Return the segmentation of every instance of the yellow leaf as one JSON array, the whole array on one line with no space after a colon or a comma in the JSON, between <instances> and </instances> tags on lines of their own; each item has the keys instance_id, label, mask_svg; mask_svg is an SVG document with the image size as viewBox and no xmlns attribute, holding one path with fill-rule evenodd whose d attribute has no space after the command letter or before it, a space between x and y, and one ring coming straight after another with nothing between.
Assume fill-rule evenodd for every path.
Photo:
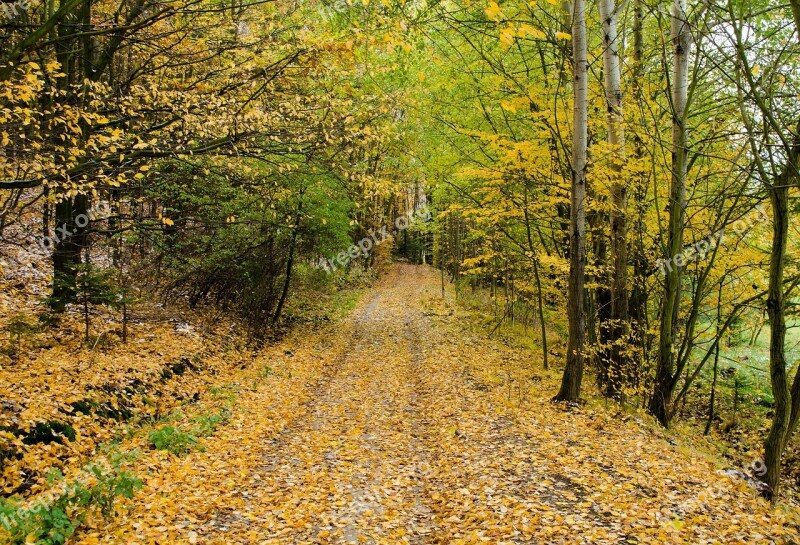
<instances>
[{"instance_id":1,"label":"yellow leaf","mask_svg":"<svg viewBox=\"0 0 800 545\"><path fill-rule=\"evenodd\" d=\"M572 39L571 34L564 32L558 31L560 32L556 32L555 37L560 40L568 40Z\"/></svg>"},{"instance_id":2,"label":"yellow leaf","mask_svg":"<svg viewBox=\"0 0 800 545\"><path fill-rule=\"evenodd\" d=\"M485 10L486 14L489 19L498 20L504 17L502 11L496 1L492 1L489 5Z\"/></svg>"},{"instance_id":3,"label":"yellow leaf","mask_svg":"<svg viewBox=\"0 0 800 545\"><path fill-rule=\"evenodd\" d=\"M513 103L509 101L503 100L499 103L504 110L509 111L515 114L517 110Z\"/></svg>"},{"instance_id":4,"label":"yellow leaf","mask_svg":"<svg viewBox=\"0 0 800 545\"><path fill-rule=\"evenodd\" d=\"M545 33L540 30L533 27L527 24L523 24L520 28L519 35L523 37L528 36L538 39L542 39L546 38Z\"/></svg>"},{"instance_id":5,"label":"yellow leaf","mask_svg":"<svg viewBox=\"0 0 800 545\"><path fill-rule=\"evenodd\" d=\"M514 44L515 33L515 29L510 26L503 29L500 33L500 38L501 44L505 47L509 47Z\"/></svg>"}]
</instances>

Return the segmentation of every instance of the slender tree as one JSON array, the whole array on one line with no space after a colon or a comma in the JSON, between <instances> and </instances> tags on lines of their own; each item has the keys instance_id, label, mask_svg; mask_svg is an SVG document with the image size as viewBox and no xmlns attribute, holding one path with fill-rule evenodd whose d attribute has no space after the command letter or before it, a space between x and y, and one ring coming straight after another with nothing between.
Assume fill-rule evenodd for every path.
<instances>
[{"instance_id":1,"label":"slender tree","mask_svg":"<svg viewBox=\"0 0 800 545\"><path fill-rule=\"evenodd\" d=\"M585 233L586 212L585 207L588 134L588 61L586 29L586 9L584 0L575 0L573 4L572 19L572 33L574 72L573 83L574 105L570 223L570 266L568 292L568 308L569 334L567 360L560 390L555 399L559 401L569 401L574 402L579 399L584 367L585 320L584 299L585 270L586 262Z\"/></svg>"},{"instance_id":2,"label":"slender tree","mask_svg":"<svg viewBox=\"0 0 800 545\"><path fill-rule=\"evenodd\" d=\"M628 334L627 263L627 188L622 171L625 158L625 140L622 111L623 104L618 31L619 11L614 0L599 0L598 6L602 27L604 80L607 114L608 141L611 151L610 161L612 181L610 190L611 196L611 247L613 274L611 293L610 321L606 333L609 346L606 351L603 368L605 372L605 393L610 397L620 397L625 351L624 344Z\"/></svg>"},{"instance_id":3,"label":"slender tree","mask_svg":"<svg viewBox=\"0 0 800 545\"><path fill-rule=\"evenodd\" d=\"M647 170L643 165L647 151L643 134L647 127L642 115L638 115L640 121L633 136L633 153L637 166L632 182L635 211L632 230L635 234L632 250L633 274L631 281L631 290L628 309L631 327L631 345L635 344L637 354L646 354L649 341L647 333L648 314L647 310L649 295L647 281L650 274L644 239L646 230L645 225L645 216L647 212L648 177ZM642 0L634 0L633 9L633 56L632 89L633 101L641 112L644 99L642 81L644 77L644 9Z\"/></svg>"},{"instance_id":4,"label":"slender tree","mask_svg":"<svg viewBox=\"0 0 800 545\"><path fill-rule=\"evenodd\" d=\"M649 405L649 410L665 428L669 426L672 413L672 394L679 378L675 370L676 340L681 292L681 261L680 256L683 246L683 238L686 215L686 185L688 169L688 130L687 126L690 52L691 48L691 37L686 0L673 0L671 32L673 51L673 71L671 95L672 123L672 165L670 195L668 206L669 221L668 226L667 263L664 286L664 295L660 317L660 331L658 357L654 390Z\"/></svg>"},{"instance_id":5,"label":"slender tree","mask_svg":"<svg viewBox=\"0 0 800 545\"><path fill-rule=\"evenodd\" d=\"M746 128L755 170L764 184L770 204L772 237L770 249L766 309L770 325L769 368L774 404L771 426L764 443L765 481L770 487L773 499L778 495L783 453L800 419L800 372L796 372L792 384L787 372L786 343L786 281L785 276L791 209L789 201L791 188L797 187L800 177L800 120L784 121L781 117L781 105L772 91L756 76L757 70L751 63L751 53L748 49L750 31L744 22L753 18L748 5L730 0L727 6L731 35L735 49L734 65L743 121ZM799 42L800 38L800 0L790 1ZM750 105L759 115L757 119L744 104ZM763 149L781 147L781 154ZM772 138L779 143L773 145Z\"/></svg>"}]
</instances>

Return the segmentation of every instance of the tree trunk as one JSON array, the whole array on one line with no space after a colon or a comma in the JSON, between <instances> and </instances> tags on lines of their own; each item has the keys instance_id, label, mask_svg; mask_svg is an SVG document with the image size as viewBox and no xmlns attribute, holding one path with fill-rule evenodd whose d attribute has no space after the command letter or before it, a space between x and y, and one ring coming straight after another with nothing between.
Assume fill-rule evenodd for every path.
<instances>
[{"instance_id":1,"label":"tree trunk","mask_svg":"<svg viewBox=\"0 0 800 545\"><path fill-rule=\"evenodd\" d=\"M770 431L764 445L767 474L766 481L772 490L773 494L777 493L781 470L781 457L784 440L789 428L789 408L790 404L784 347L786 329L784 311L785 307L782 282L788 232L788 192L786 188L773 188L769 191L773 214L773 237L770 261L769 288L767 307L770 324L770 373L774 403L774 414Z\"/></svg>"},{"instance_id":2,"label":"tree trunk","mask_svg":"<svg viewBox=\"0 0 800 545\"><path fill-rule=\"evenodd\" d=\"M52 292L50 302L51 309L55 312L63 312L67 303L74 300L76 295L76 288L75 284L76 272L75 266L81 263L81 253L86 244L86 228L88 221L88 198L85 194L70 198L64 198L55 205L55 230L53 240L54 247L52 256L53 270Z\"/></svg>"},{"instance_id":3,"label":"tree trunk","mask_svg":"<svg viewBox=\"0 0 800 545\"><path fill-rule=\"evenodd\" d=\"M647 209L648 178L641 166L645 156L645 144L640 134L634 134L634 152L637 163L637 172L634 178L634 201L636 210L634 230L637 234L633 250L633 278L629 303L629 313L632 330L632 341L642 356L648 351L647 325L648 321L647 310L649 295L647 286L648 262L643 237L646 231L645 216ZM641 80L644 76L643 61L644 42L643 33L644 10L642 0L635 0L633 29L634 39L634 60L633 89L634 99L640 108L643 103L643 97ZM635 373L637 380L642 375L638 370L630 369Z\"/></svg>"},{"instance_id":4,"label":"tree trunk","mask_svg":"<svg viewBox=\"0 0 800 545\"><path fill-rule=\"evenodd\" d=\"M798 163L800 156L800 135L795 139L795 146L783 174L769 190L772 213L773 238L771 247L767 309L770 325L770 374L774 403L772 424L764 446L766 471L766 481L772 491L773 497L777 496L780 478L782 453L797 423L798 403L800 397L796 391L800 384L799 371L790 392L785 351L786 324L785 319L785 300L783 282L789 230L789 185L796 183Z\"/></svg>"},{"instance_id":5,"label":"tree trunk","mask_svg":"<svg viewBox=\"0 0 800 545\"><path fill-rule=\"evenodd\" d=\"M710 394L708 419L704 431L704 436L707 436L710 432L715 416L716 391L718 376L718 368L720 352L720 347L719 338L721 334L721 315L722 293L724 281L724 277L720 281L718 292L715 339L717 340L714 350L715 350L713 368L713 375Z\"/></svg>"},{"instance_id":6,"label":"tree trunk","mask_svg":"<svg viewBox=\"0 0 800 545\"><path fill-rule=\"evenodd\" d=\"M688 148L687 110L691 37L686 8L686 0L674 0L672 10L672 37L674 59L672 89L673 138L672 147L672 174L669 204L668 248L666 258L664 299L661 307L659 349L655 385L648 409L664 427L668 427L673 413L672 397L678 378L675 371L675 349L681 292L681 260L676 258L682 252L685 217L685 200L688 165Z\"/></svg>"},{"instance_id":7,"label":"tree trunk","mask_svg":"<svg viewBox=\"0 0 800 545\"><path fill-rule=\"evenodd\" d=\"M67 303L75 299L76 293L75 283L76 271L74 265L81 263L81 254L87 243L88 207L89 195L83 194L72 197L62 197L55 207L55 224L54 249L52 257L53 271L52 296L50 306L54 312L63 312ZM74 45L66 37L74 33L74 26L79 26L85 30L91 27L91 1L83 0L76 16L66 18L58 25L56 49L57 59L61 65L61 72L66 75L57 79L57 86L60 91L66 92L71 84L82 81L87 71L91 70L92 40L87 35L81 42L83 62L79 67L72 50ZM82 143L88 138L85 122L81 121ZM65 7L65 1L61 0L61 7Z\"/></svg>"},{"instance_id":8,"label":"tree trunk","mask_svg":"<svg viewBox=\"0 0 800 545\"><path fill-rule=\"evenodd\" d=\"M543 369L549 370L548 352L546 326L543 307L543 298L540 273L538 263L538 259L535 255L533 259L534 272L537 294L537 308L540 325L543 360Z\"/></svg>"},{"instance_id":9,"label":"tree trunk","mask_svg":"<svg viewBox=\"0 0 800 545\"><path fill-rule=\"evenodd\" d=\"M611 170L614 176L611 186L611 256L613 263L613 277L611 285L610 320L607 331L609 347L605 355L606 382L605 391L607 396L617 398L621 397L625 365L625 344L628 336L627 261L627 190L622 171L625 158L625 140L622 111L623 101L621 85L618 27L619 14L614 0L600 0L598 4L603 30L604 51L603 56L605 93L607 105L607 119L608 141L612 151L611 160Z\"/></svg>"},{"instance_id":10,"label":"tree trunk","mask_svg":"<svg viewBox=\"0 0 800 545\"><path fill-rule=\"evenodd\" d=\"M771 489L773 502L777 496L780 482L782 454L800 419L800 370L796 374L790 391L786 367L785 346L786 325L783 280L789 232L789 187L797 184L800 165L800 121L787 153L787 162L782 174L773 186L768 189L773 215L772 221L773 235L770 262L767 308L770 324L770 374L774 403L772 424L764 446L766 471L765 480ZM800 42L800 0L790 0L799 39Z\"/></svg>"},{"instance_id":11,"label":"tree trunk","mask_svg":"<svg viewBox=\"0 0 800 545\"><path fill-rule=\"evenodd\" d=\"M568 291L568 307L569 335L567 361L560 390L555 399L559 401L578 401L583 377L585 330L584 293L586 257L585 252L585 215L586 173L588 134L588 92L587 87L588 65L587 56L585 0L575 0L573 6L572 34L574 63L574 109L570 227L570 267Z\"/></svg>"},{"instance_id":12,"label":"tree trunk","mask_svg":"<svg viewBox=\"0 0 800 545\"><path fill-rule=\"evenodd\" d=\"M277 323L280 319L289 291L294 261L294 257L298 239L301 221L302 207L302 201L299 202L295 218L295 223L288 255L284 282L280 298L277 305L273 318L273 323Z\"/></svg>"},{"instance_id":13,"label":"tree trunk","mask_svg":"<svg viewBox=\"0 0 800 545\"><path fill-rule=\"evenodd\" d=\"M799 40L800 38L800 0L790 0L790 4L795 22Z\"/></svg>"}]
</instances>

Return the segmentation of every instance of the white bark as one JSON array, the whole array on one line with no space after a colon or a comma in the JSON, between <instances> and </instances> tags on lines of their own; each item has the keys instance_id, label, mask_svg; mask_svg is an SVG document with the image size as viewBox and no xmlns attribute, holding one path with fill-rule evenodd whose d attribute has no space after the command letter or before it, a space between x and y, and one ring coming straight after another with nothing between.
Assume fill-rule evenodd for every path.
<instances>
[{"instance_id":1,"label":"white bark","mask_svg":"<svg viewBox=\"0 0 800 545\"><path fill-rule=\"evenodd\" d=\"M572 31L574 70L574 107L570 231L570 269L568 293L568 310L569 332L567 363L562 381L561 390L555 399L565 401L577 401L579 397L583 373L585 330L584 293L586 257L585 242L585 218L586 174L588 131L588 88L587 84L588 72L585 0L575 0L573 4Z\"/></svg>"},{"instance_id":2,"label":"white bark","mask_svg":"<svg viewBox=\"0 0 800 545\"><path fill-rule=\"evenodd\" d=\"M685 201L688 160L688 140L687 117L691 37L685 0L673 0L671 33L673 49L672 108L673 123L672 162L672 176L669 206L668 259L672 259L682 251L685 216ZM665 280L665 292L660 319L659 357L654 395L651 399L650 411L667 427L672 416L672 394L677 382L675 367L674 346L680 301L681 267L675 266L668 269Z\"/></svg>"},{"instance_id":3,"label":"white bark","mask_svg":"<svg viewBox=\"0 0 800 545\"><path fill-rule=\"evenodd\" d=\"M606 101L608 142L611 150L610 165L613 177L610 190L611 202L611 242L613 274L611 292L611 302L610 323L607 327L610 346L606 353L604 384L606 394L611 397L618 397L621 393L624 351L621 345L627 336L628 331L627 268L627 186L623 177L623 166L625 159L625 146L624 123L622 112L623 104L618 32L619 12L614 0L598 0L598 8L602 25L603 48L604 84Z\"/></svg>"},{"instance_id":4,"label":"white bark","mask_svg":"<svg viewBox=\"0 0 800 545\"><path fill-rule=\"evenodd\" d=\"M608 129L608 140L621 160L624 156L624 128L622 122L622 109L623 99L622 95L618 29L619 15L614 0L598 0L598 7L602 24L603 40L603 58L605 93L607 105Z\"/></svg>"}]
</instances>

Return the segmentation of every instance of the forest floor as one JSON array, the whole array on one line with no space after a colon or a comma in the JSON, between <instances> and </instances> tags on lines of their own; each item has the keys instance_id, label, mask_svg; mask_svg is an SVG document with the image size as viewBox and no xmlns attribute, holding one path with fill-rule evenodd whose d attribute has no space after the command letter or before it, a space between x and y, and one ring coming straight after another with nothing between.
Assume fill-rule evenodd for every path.
<instances>
[{"instance_id":1,"label":"forest floor","mask_svg":"<svg viewBox=\"0 0 800 545\"><path fill-rule=\"evenodd\" d=\"M656 430L645 418L590 406L572 407L550 403L558 377L541 369L538 357L489 338L441 296L438 273L427 267L399 264L362 297L349 317L312 331L298 331L257 355L255 365L235 376L217 378L228 383L211 389L213 396L229 396L231 416L200 449L183 456L145 448L133 466L144 482L143 488L119 506L115 519L90 518L74 538L78 543L245 543L250 544L359 543L415 544L506 543L798 543L796 515L790 505L772 509L745 484L720 474L721 464L712 456L695 453ZM131 438L129 447L145 446L144 439Z\"/></svg>"}]
</instances>

